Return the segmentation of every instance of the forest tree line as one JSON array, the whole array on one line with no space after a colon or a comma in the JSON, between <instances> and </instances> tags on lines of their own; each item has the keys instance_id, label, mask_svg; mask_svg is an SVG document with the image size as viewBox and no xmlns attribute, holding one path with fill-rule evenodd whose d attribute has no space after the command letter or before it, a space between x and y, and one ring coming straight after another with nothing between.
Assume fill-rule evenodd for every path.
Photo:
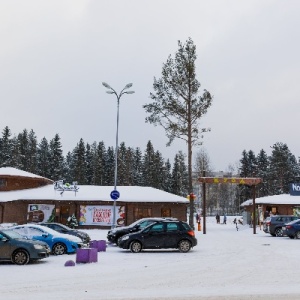
<instances>
[{"instance_id":1,"label":"forest tree line","mask_svg":"<svg viewBox=\"0 0 300 300\"><path fill-rule=\"evenodd\" d=\"M76 180L79 185L91 185L114 186L115 151L114 147L106 147L103 141L89 144L81 138L73 150L68 152L64 157L61 140L58 133L49 142L45 137L38 141L34 131L25 129L19 134L13 136L7 125L3 130L0 139L0 167L13 167L39 175L56 181L62 179L66 182L71 183ZM149 140L144 151L139 148L126 147L125 143L121 143L118 150L118 180L117 185L124 186L149 186L178 195L185 197L188 195L188 175L185 155L180 151L176 154L172 163L164 159L159 151L155 149ZM299 161L290 151L286 144L278 142L272 146L272 153L268 156L265 150L261 150L257 155L251 150L242 152L241 159L236 167L229 167L227 173L233 176L248 177L262 177L262 183L257 186L257 197L285 193L289 193L289 183L299 181L300 171ZM239 211L240 203L252 198L251 189L245 186L240 186L221 184L219 185L212 185L208 191L208 210L213 211L217 210L228 213ZM201 151L196 154L193 173L195 178L202 175L203 170L206 170L206 176L215 176L208 155L205 151ZM201 197L201 192L194 191Z\"/></svg>"},{"instance_id":2,"label":"forest tree line","mask_svg":"<svg viewBox=\"0 0 300 300\"><path fill-rule=\"evenodd\" d=\"M68 152L64 157L60 137L57 133L49 142L44 136L39 142L34 131L25 129L19 134L12 136L11 130L6 126L3 130L0 139L0 167L12 167L48 178L55 181L60 180L69 183L76 181L79 185L90 185L113 186L114 182L115 158L115 149L111 146L106 147L103 141L99 142L95 142L91 144L87 143L81 138L73 150ZM169 159L164 160L161 153L153 147L151 140L146 144L146 149L142 152L140 148L135 148L127 147L123 141L118 148L118 170L117 185L122 186L148 186L186 197L188 188L188 184L187 167L185 161L185 155L180 151L175 156L171 166Z\"/></svg>"}]
</instances>

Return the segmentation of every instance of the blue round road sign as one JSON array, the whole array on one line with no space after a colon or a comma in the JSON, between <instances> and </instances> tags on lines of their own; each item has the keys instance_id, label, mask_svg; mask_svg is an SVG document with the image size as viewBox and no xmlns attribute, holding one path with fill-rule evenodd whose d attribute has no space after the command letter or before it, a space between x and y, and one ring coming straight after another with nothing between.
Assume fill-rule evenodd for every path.
<instances>
[{"instance_id":1,"label":"blue round road sign","mask_svg":"<svg viewBox=\"0 0 300 300\"><path fill-rule=\"evenodd\" d=\"M110 194L111 199L113 200L117 200L120 196L120 195L119 191L115 190L113 190Z\"/></svg>"}]
</instances>

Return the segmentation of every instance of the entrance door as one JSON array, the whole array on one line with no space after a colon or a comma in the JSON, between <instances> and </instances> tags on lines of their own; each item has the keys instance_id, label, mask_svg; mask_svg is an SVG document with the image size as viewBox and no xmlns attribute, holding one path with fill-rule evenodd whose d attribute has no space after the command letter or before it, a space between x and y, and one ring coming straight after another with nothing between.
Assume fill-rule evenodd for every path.
<instances>
[{"instance_id":1,"label":"entrance door","mask_svg":"<svg viewBox=\"0 0 300 300\"><path fill-rule=\"evenodd\" d=\"M61 205L60 212L60 223L65 224L67 223L67 220L70 215L70 206L64 205L62 207Z\"/></svg>"}]
</instances>

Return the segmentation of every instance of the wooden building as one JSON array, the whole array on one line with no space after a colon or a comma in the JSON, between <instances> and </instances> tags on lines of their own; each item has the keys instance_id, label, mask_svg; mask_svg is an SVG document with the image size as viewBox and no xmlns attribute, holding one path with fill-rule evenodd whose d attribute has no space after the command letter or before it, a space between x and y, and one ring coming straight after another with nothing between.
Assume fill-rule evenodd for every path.
<instances>
[{"instance_id":1,"label":"wooden building","mask_svg":"<svg viewBox=\"0 0 300 300\"><path fill-rule=\"evenodd\" d=\"M79 224L79 228L106 228L111 227L113 218L113 211L115 207L116 224L120 226L130 224L136 220L145 217L174 217L186 222L187 209L189 202L186 198L182 197L156 189L148 187L132 186L122 186L116 187L121 196L116 200L112 200L110 194L115 188L111 186L75 186L67 184L58 184L48 179L31 173L12 168L0 168L0 223L13 223L22 224L30 222L54 221L66 224L68 218L74 214Z\"/></svg>"}]
</instances>

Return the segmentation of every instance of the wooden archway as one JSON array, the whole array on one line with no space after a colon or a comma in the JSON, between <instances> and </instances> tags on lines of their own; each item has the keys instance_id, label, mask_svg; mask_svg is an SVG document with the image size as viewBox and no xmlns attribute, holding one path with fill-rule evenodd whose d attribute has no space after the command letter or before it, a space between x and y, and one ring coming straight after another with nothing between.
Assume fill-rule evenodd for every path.
<instances>
[{"instance_id":1,"label":"wooden archway","mask_svg":"<svg viewBox=\"0 0 300 300\"><path fill-rule=\"evenodd\" d=\"M262 182L262 178L245 178L235 177L231 178L225 177L201 177L197 179L201 184L202 182L203 192L203 234L206 234L206 184L215 184L226 183L244 185L250 186L252 187L253 195L253 202L252 206L253 214L253 234L256 234L256 223L255 225L256 219L255 201L256 195L256 185L257 185Z\"/></svg>"}]
</instances>

